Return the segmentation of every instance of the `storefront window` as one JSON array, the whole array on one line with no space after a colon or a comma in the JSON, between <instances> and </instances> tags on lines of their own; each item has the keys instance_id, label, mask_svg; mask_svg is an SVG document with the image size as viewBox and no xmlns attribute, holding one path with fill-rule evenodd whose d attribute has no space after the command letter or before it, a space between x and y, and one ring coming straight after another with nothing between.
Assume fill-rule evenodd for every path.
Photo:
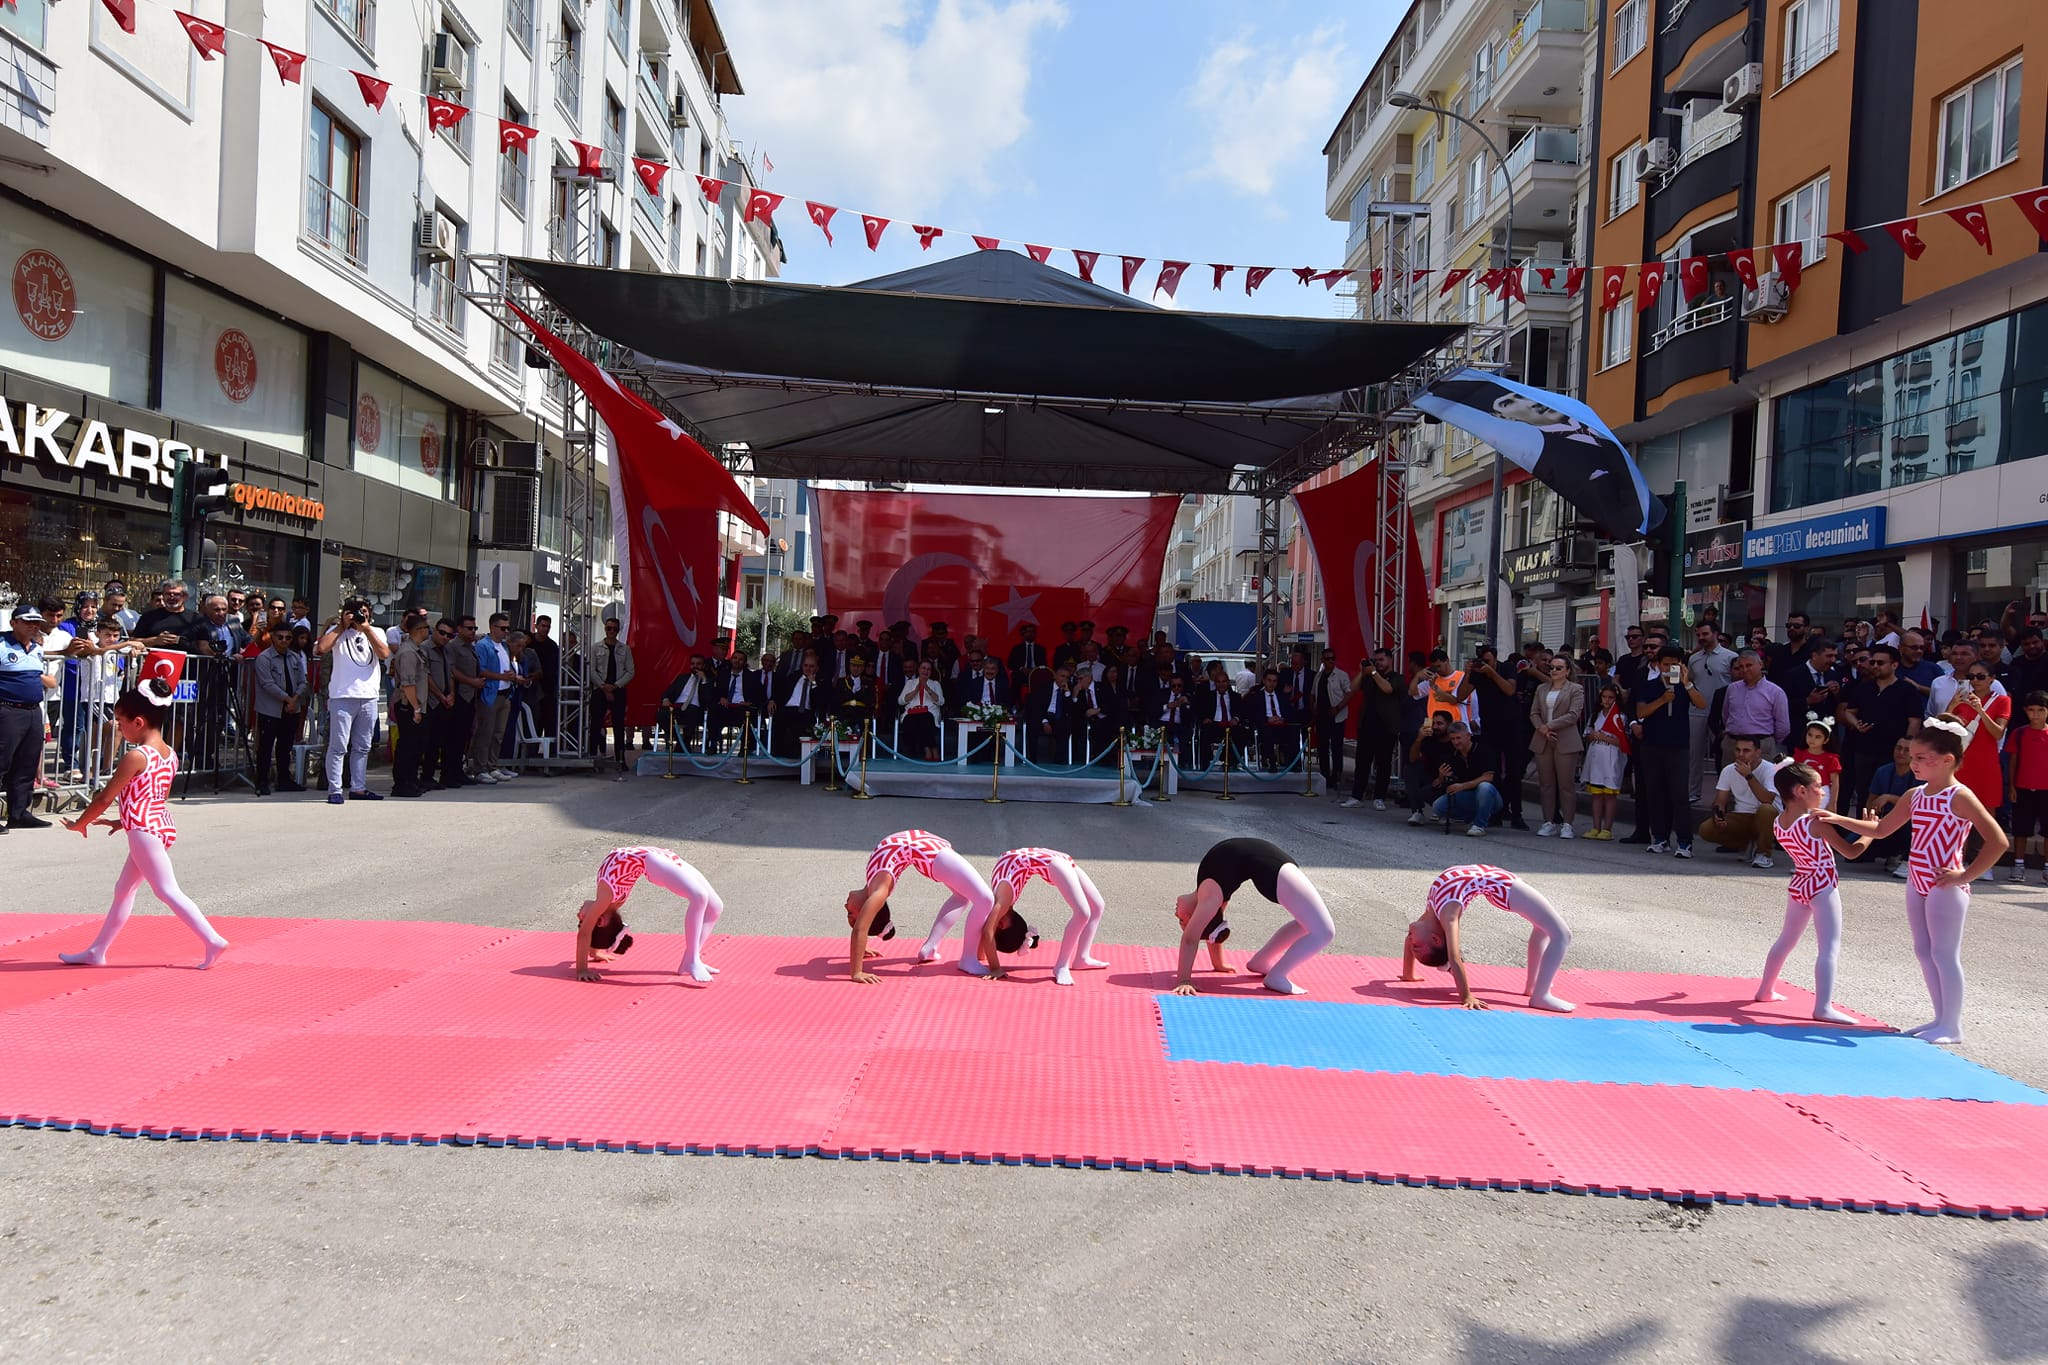
<instances>
[{"instance_id":1,"label":"storefront window","mask_svg":"<svg viewBox=\"0 0 2048 1365\"><path fill-rule=\"evenodd\" d=\"M1740 648L1751 626L1768 625L1766 614L1767 585L1763 576L1705 584L1688 584L1686 591L1687 616L1693 626L1709 619L1710 612L1732 648Z\"/></svg>"},{"instance_id":2,"label":"storefront window","mask_svg":"<svg viewBox=\"0 0 2048 1365\"><path fill-rule=\"evenodd\" d=\"M140 406L148 402L152 334L154 269L149 264L11 201L0 200L0 264L10 272L10 306L0 310L0 364L58 385Z\"/></svg>"},{"instance_id":3,"label":"storefront window","mask_svg":"<svg viewBox=\"0 0 2048 1365\"><path fill-rule=\"evenodd\" d=\"M406 610L421 606L437 618L457 610L462 577L457 571L394 556L344 548L341 557L341 593L343 598L362 597L371 603L375 624L395 625Z\"/></svg>"},{"instance_id":4,"label":"storefront window","mask_svg":"<svg viewBox=\"0 0 2048 1365\"><path fill-rule=\"evenodd\" d=\"M1448 585L1478 582L1483 575L1485 558L1488 550L1488 505L1481 499L1441 512L1439 519L1439 585Z\"/></svg>"},{"instance_id":5,"label":"storefront window","mask_svg":"<svg viewBox=\"0 0 2048 1365\"><path fill-rule=\"evenodd\" d=\"M1815 627L1823 629L1832 637L1838 634L1847 618L1871 619L1879 609L1888 609L1903 620L1900 562L1896 560L1810 568L1800 565L1791 566L1791 602L1809 615ZM1916 602L1912 618L1917 620L1919 606Z\"/></svg>"},{"instance_id":6,"label":"storefront window","mask_svg":"<svg viewBox=\"0 0 2048 1365\"><path fill-rule=\"evenodd\" d=\"M302 454L306 447L308 346L305 333L173 275L165 280L166 327L163 396L163 412L283 450Z\"/></svg>"},{"instance_id":7,"label":"storefront window","mask_svg":"<svg viewBox=\"0 0 2048 1365\"><path fill-rule=\"evenodd\" d=\"M353 468L366 476L429 496L452 501L454 492L451 410L445 402L373 366L359 362L356 375L356 402L353 417Z\"/></svg>"},{"instance_id":8,"label":"storefront window","mask_svg":"<svg viewBox=\"0 0 2048 1365\"><path fill-rule=\"evenodd\" d=\"M2048 536L1983 548L1956 551L1953 575L1961 615L1956 622L1943 622L1944 629L1957 625L1967 627L1987 619L2000 621L2007 606L2017 600L2031 610L2048 607ZM1939 616L1938 607L1929 608Z\"/></svg>"},{"instance_id":9,"label":"storefront window","mask_svg":"<svg viewBox=\"0 0 2048 1365\"><path fill-rule=\"evenodd\" d=\"M208 528L196 576L202 593L240 590L275 594L287 597L309 594L313 588L311 570L312 542L230 523L212 523Z\"/></svg>"},{"instance_id":10,"label":"storefront window","mask_svg":"<svg viewBox=\"0 0 2048 1365\"><path fill-rule=\"evenodd\" d=\"M148 606L149 591L168 567L169 517L163 513L36 496L19 488L0 489L0 578L22 601L32 602L48 594L68 601L79 589L99 590L108 579L119 578L130 587L130 605L140 611Z\"/></svg>"}]
</instances>

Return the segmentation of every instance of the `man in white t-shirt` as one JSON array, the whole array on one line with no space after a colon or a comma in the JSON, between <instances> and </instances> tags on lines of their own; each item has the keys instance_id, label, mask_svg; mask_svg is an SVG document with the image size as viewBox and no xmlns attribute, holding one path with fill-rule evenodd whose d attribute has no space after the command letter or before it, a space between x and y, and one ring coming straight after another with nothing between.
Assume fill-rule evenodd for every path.
<instances>
[{"instance_id":1,"label":"man in white t-shirt","mask_svg":"<svg viewBox=\"0 0 2048 1365\"><path fill-rule=\"evenodd\" d=\"M327 801L339 805L347 799L382 800L367 787L367 756L375 729L377 702L381 692L382 662L391 653L384 632L370 625L370 604L360 599L350 599L316 642L316 653L331 656L331 673L328 690L329 736L326 757ZM344 794L343 770L346 759L350 781Z\"/></svg>"},{"instance_id":2,"label":"man in white t-shirt","mask_svg":"<svg viewBox=\"0 0 2048 1365\"><path fill-rule=\"evenodd\" d=\"M1756 736L1742 735L1733 740L1734 761L1723 767L1716 785L1712 811L1697 829L1698 838L1724 849L1751 853L1752 866L1763 870L1773 867L1777 794L1772 782L1780 765L1767 759Z\"/></svg>"}]
</instances>

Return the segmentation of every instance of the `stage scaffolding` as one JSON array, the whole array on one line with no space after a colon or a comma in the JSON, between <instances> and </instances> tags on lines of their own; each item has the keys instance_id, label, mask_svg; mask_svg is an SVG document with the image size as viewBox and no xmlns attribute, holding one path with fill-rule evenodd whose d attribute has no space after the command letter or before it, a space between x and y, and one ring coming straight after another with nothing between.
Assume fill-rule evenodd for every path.
<instances>
[{"instance_id":1,"label":"stage scaffolding","mask_svg":"<svg viewBox=\"0 0 2048 1365\"><path fill-rule=\"evenodd\" d=\"M1465 367L1499 370L1505 361L1505 332L1497 327L1470 327L1385 382L1351 390L1311 437L1265 467L1242 466L1233 472L1232 491L1258 500L1259 638L1268 658L1279 658L1282 501L1307 478L1368 452L1379 468L1382 517L1369 608L1376 639L1401 649L1411 520L1403 515L1408 464L1405 452L1422 414L1411 406L1412 398L1440 375ZM515 302L686 430L738 476L754 474L752 452L744 445L712 443L686 415L662 396L638 354L582 327L499 256L469 257L465 297L521 340L528 338L505 304ZM597 471L595 417L586 399L568 383L561 399L565 511L563 628L574 628L585 645L597 637L595 567L602 557L598 538L598 500L608 495ZM1242 415L1260 412L1257 404L1132 402L904 388L784 377L720 376L720 386L769 388L786 392L887 394L943 401L1008 401L1081 410L1145 410ZM558 705L558 752L573 762L586 761L587 705L579 679L572 685L566 671ZM993 486L1053 488L1043 467L991 460L978 465L975 480ZM889 479L887 471L832 466L810 476L831 479Z\"/></svg>"}]
</instances>

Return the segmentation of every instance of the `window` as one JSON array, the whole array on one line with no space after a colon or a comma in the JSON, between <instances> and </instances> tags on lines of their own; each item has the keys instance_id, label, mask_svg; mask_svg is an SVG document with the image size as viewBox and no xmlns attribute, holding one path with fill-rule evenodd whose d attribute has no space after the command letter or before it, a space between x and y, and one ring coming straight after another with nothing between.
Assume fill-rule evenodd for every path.
<instances>
[{"instance_id":1,"label":"window","mask_svg":"<svg viewBox=\"0 0 2048 1365\"><path fill-rule=\"evenodd\" d=\"M583 51L583 33L572 9L564 8L560 15L559 51L553 57L556 82L555 96L558 104L573 122L580 118L580 86Z\"/></svg>"},{"instance_id":2,"label":"window","mask_svg":"<svg viewBox=\"0 0 2048 1365\"><path fill-rule=\"evenodd\" d=\"M0 12L0 27L10 31L34 48L40 50L45 47L47 36L47 0L27 0L26 4L16 0Z\"/></svg>"},{"instance_id":3,"label":"window","mask_svg":"<svg viewBox=\"0 0 2048 1365\"><path fill-rule=\"evenodd\" d=\"M320 7L350 36L366 50L375 51L375 0L319 0Z\"/></svg>"},{"instance_id":4,"label":"window","mask_svg":"<svg viewBox=\"0 0 2048 1365\"><path fill-rule=\"evenodd\" d=\"M1472 103L1475 110L1485 102L1490 92L1493 69L1493 49L1489 43L1482 43L1475 53L1472 62L1471 81Z\"/></svg>"},{"instance_id":5,"label":"window","mask_svg":"<svg viewBox=\"0 0 2048 1365\"><path fill-rule=\"evenodd\" d=\"M1940 151L1936 185L1938 194L2014 160L2018 153L2022 60L2015 59L2003 67L1984 76L1943 102L1941 112Z\"/></svg>"},{"instance_id":6,"label":"window","mask_svg":"<svg viewBox=\"0 0 2048 1365\"><path fill-rule=\"evenodd\" d=\"M449 444L451 410L442 399L405 383L381 368L357 361L352 467L365 476L431 497L452 501L454 496L453 457Z\"/></svg>"},{"instance_id":7,"label":"window","mask_svg":"<svg viewBox=\"0 0 2048 1365\"><path fill-rule=\"evenodd\" d=\"M1488 200L1488 167L1484 158L1476 154L1466 165L1466 197L1467 201L1466 226L1468 230L1477 227L1484 213Z\"/></svg>"},{"instance_id":8,"label":"window","mask_svg":"<svg viewBox=\"0 0 2048 1365\"><path fill-rule=\"evenodd\" d=\"M1423 135L1416 141L1412 155L1413 167L1412 196L1417 199L1423 197L1434 184L1436 177L1436 138L1433 131Z\"/></svg>"},{"instance_id":9,"label":"window","mask_svg":"<svg viewBox=\"0 0 2048 1365\"><path fill-rule=\"evenodd\" d=\"M1601 366L1602 370L1625 363L1631 358L1635 331L1635 308L1633 299L1626 299L1604 315L1602 359Z\"/></svg>"},{"instance_id":10,"label":"window","mask_svg":"<svg viewBox=\"0 0 2048 1365\"><path fill-rule=\"evenodd\" d=\"M533 38L534 10L532 0L506 0L505 21L508 33L523 51L531 53Z\"/></svg>"},{"instance_id":11,"label":"window","mask_svg":"<svg viewBox=\"0 0 2048 1365\"><path fill-rule=\"evenodd\" d=\"M599 238L601 250L599 264L608 268L617 268L620 263L620 236L618 231L609 221L600 220Z\"/></svg>"},{"instance_id":12,"label":"window","mask_svg":"<svg viewBox=\"0 0 2048 1365\"><path fill-rule=\"evenodd\" d=\"M1634 164L1641 145L1633 144L1613 159L1610 165L1610 189L1608 215L1611 219L1635 207L1639 201L1640 187L1634 173Z\"/></svg>"},{"instance_id":13,"label":"window","mask_svg":"<svg viewBox=\"0 0 2048 1365\"><path fill-rule=\"evenodd\" d=\"M466 229L437 203L434 212L436 217L453 228L455 248L453 257L422 250L419 254L418 278L425 316L449 331L460 334L462 324L461 299L457 286L457 275Z\"/></svg>"},{"instance_id":14,"label":"window","mask_svg":"<svg viewBox=\"0 0 2048 1365\"><path fill-rule=\"evenodd\" d=\"M562 173L570 164L557 158L550 185L549 247L551 256L557 260L573 262L576 258L576 204L575 183Z\"/></svg>"},{"instance_id":15,"label":"window","mask_svg":"<svg viewBox=\"0 0 2048 1365\"><path fill-rule=\"evenodd\" d=\"M1780 244L1799 242L1804 244L1803 260L1809 264L1825 257L1830 177L1825 175L1776 202L1774 242Z\"/></svg>"},{"instance_id":16,"label":"window","mask_svg":"<svg viewBox=\"0 0 2048 1365\"><path fill-rule=\"evenodd\" d=\"M308 188L306 229L308 236L360 268L367 260L367 221L360 195L362 140L342 123L323 103L313 102L309 130Z\"/></svg>"},{"instance_id":17,"label":"window","mask_svg":"<svg viewBox=\"0 0 2048 1365\"><path fill-rule=\"evenodd\" d=\"M1617 70L1642 51L1646 43L1647 13L1647 0L1629 0L1615 11L1613 18L1613 68Z\"/></svg>"},{"instance_id":18,"label":"window","mask_svg":"<svg viewBox=\"0 0 2048 1365\"><path fill-rule=\"evenodd\" d=\"M519 217L525 217L530 178L531 152L528 144L521 142L499 157L499 192L501 200ZM526 122L526 114L515 101L508 97L504 102L504 120L523 126Z\"/></svg>"},{"instance_id":19,"label":"window","mask_svg":"<svg viewBox=\"0 0 2048 1365\"><path fill-rule=\"evenodd\" d=\"M494 368L506 372L516 374L520 358L519 340L509 326L492 321L492 344L490 363Z\"/></svg>"},{"instance_id":20,"label":"window","mask_svg":"<svg viewBox=\"0 0 2048 1365\"><path fill-rule=\"evenodd\" d=\"M695 258L696 267L694 272L701 277L709 275L707 245L701 241L696 245Z\"/></svg>"},{"instance_id":21,"label":"window","mask_svg":"<svg viewBox=\"0 0 2048 1365\"><path fill-rule=\"evenodd\" d=\"M434 35L437 46L439 39L446 37L461 54L461 66L467 80L474 82L477 68L475 43L452 14L444 13L440 27ZM437 128L438 135L467 160L470 156L472 131L478 119L464 117L453 125ZM465 92L461 84L446 84L443 79L430 79L430 93L440 98L460 102L465 99Z\"/></svg>"},{"instance_id":22,"label":"window","mask_svg":"<svg viewBox=\"0 0 2048 1365\"><path fill-rule=\"evenodd\" d=\"M1838 39L1838 0L1793 0L1784 13L1783 83L1789 84L1836 50Z\"/></svg>"},{"instance_id":23,"label":"window","mask_svg":"<svg viewBox=\"0 0 2048 1365\"><path fill-rule=\"evenodd\" d=\"M628 0L607 0L607 30L612 44L623 58L630 52L630 21L628 9Z\"/></svg>"},{"instance_id":24,"label":"window","mask_svg":"<svg viewBox=\"0 0 2048 1365\"><path fill-rule=\"evenodd\" d=\"M625 143L625 122L626 118L624 105L607 88L604 97L604 120L603 131L604 145L613 166L622 172L626 166Z\"/></svg>"},{"instance_id":25,"label":"window","mask_svg":"<svg viewBox=\"0 0 2048 1365\"><path fill-rule=\"evenodd\" d=\"M1444 121L1446 155L1447 159L1453 160L1458 156L1460 148L1462 124L1454 117ZM1463 92L1453 98L1448 108L1453 115L1463 115L1467 101Z\"/></svg>"}]
</instances>

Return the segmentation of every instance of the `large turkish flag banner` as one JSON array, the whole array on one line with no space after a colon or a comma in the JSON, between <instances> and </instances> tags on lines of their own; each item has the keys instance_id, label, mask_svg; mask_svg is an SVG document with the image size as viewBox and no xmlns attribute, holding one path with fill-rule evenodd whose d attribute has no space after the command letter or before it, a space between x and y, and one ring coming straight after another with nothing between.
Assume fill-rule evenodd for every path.
<instances>
[{"instance_id":1,"label":"large turkish flag banner","mask_svg":"<svg viewBox=\"0 0 2048 1365\"><path fill-rule=\"evenodd\" d=\"M1124 625L1137 643L1153 630L1163 560L1179 501L1178 497L1070 497L872 492L816 490L820 608L838 615L842 628L867 618L881 628L907 618L920 639L935 621L946 623L951 639L980 636L993 652L1006 655L1026 622L1038 624L1040 644L1053 646L1061 620L1092 619L1100 642L1111 625Z\"/></svg>"}]
</instances>

